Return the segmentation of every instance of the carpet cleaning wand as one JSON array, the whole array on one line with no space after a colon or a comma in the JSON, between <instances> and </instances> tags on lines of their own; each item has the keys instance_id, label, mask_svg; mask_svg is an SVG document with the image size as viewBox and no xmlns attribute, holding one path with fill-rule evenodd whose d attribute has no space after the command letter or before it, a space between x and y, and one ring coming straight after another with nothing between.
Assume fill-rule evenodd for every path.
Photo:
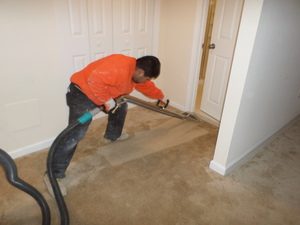
<instances>
[{"instance_id":1,"label":"carpet cleaning wand","mask_svg":"<svg viewBox=\"0 0 300 225\"><path fill-rule=\"evenodd\" d=\"M167 100L166 104L164 104L160 105L160 99L156 104L156 105L150 102L145 101L135 97L129 95L125 95L116 99L117 104L122 104L126 102L128 102L147 109L169 116L177 118L183 120L185 120L197 122L201 121L196 115L190 112L177 112L166 109L169 103L169 100Z\"/></svg>"}]
</instances>

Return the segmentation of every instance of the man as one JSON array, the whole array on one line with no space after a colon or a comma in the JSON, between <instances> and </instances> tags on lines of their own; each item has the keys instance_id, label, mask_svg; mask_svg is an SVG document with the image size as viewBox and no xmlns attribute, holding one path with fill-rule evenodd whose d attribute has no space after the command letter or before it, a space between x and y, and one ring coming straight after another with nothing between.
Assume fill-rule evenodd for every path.
<instances>
[{"instance_id":1,"label":"man","mask_svg":"<svg viewBox=\"0 0 300 225\"><path fill-rule=\"evenodd\" d=\"M125 139L129 136L125 133L122 133L123 128L127 111L127 103L123 104L115 110L113 110L116 105L114 99L120 96L129 94L135 89L151 99L163 100L164 96L161 90L157 88L151 80L157 78L160 73L160 63L157 57L151 56L146 56L136 59L135 58L119 54L114 54L93 62L82 70L72 75L68 92L66 96L69 109L69 124L73 122L85 112L90 110L98 106L105 105L105 110L108 114L108 122L104 136L105 142L112 142ZM53 169L55 177L58 178L62 193L65 195L66 191L59 179L64 178L66 170L76 149L77 144L84 136L91 122L78 126L63 142L56 151L53 161ZM53 196L52 189L46 174L45 181L49 191Z\"/></svg>"}]
</instances>

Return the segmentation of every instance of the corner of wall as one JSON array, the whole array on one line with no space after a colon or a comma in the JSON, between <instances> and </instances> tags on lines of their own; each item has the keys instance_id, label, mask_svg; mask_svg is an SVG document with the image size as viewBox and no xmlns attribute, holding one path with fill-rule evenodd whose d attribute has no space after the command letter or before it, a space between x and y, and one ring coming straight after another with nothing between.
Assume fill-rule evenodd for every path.
<instances>
[{"instance_id":1,"label":"corner of wall","mask_svg":"<svg viewBox=\"0 0 300 225\"><path fill-rule=\"evenodd\" d=\"M228 168L228 157L230 152L232 152L232 145L233 135L236 128L236 123L239 113L242 96L248 72L250 62L254 45L263 3L263 0L255 1L245 0L236 46L228 84L228 88L224 105L217 142L215 150L214 158L211 164L210 168L223 174L227 174L232 166L233 169L233 163ZM218 163L222 162L222 164Z\"/></svg>"},{"instance_id":2,"label":"corner of wall","mask_svg":"<svg viewBox=\"0 0 300 225\"><path fill-rule=\"evenodd\" d=\"M209 165L209 168L223 176L226 175L226 168L220 164L213 160L212 160Z\"/></svg>"}]
</instances>

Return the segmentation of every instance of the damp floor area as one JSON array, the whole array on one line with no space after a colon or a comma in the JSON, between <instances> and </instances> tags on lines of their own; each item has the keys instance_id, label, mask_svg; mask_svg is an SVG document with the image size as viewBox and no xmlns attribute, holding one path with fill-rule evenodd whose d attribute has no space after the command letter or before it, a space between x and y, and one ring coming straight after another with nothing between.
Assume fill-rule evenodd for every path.
<instances>
[{"instance_id":1,"label":"damp floor area","mask_svg":"<svg viewBox=\"0 0 300 225\"><path fill-rule=\"evenodd\" d=\"M259 152L254 158L228 175L224 177L209 169L209 163L213 156L218 129L205 122L194 123L180 120L135 107L129 110L125 126L125 130L130 134L130 139L110 144L104 144L102 137L106 124L106 117L93 121L84 140L80 143L69 168L64 182L68 190L65 200L69 210L71 225L254 225L279 225L300 224L300 117ZM0 225L41 225L40 209L31 197L9 185L6 180L3 170L0 168ZM43 181L43 175L46 167L47 149L16 160L20 177L34 186L44 195L51 209L52 225L60 224L58 211L54 200L48 193Z\"/></svg>"}]
</instances>

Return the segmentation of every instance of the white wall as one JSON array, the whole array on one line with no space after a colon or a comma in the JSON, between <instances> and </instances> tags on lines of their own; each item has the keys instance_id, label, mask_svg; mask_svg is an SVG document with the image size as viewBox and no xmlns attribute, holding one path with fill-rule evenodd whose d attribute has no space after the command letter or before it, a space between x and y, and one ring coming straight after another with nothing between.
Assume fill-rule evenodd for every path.
<instances>
[{"instance_id":1,"label":"white wall","mask_svg":"<svg viewBox=\"0 0 300 225\"><path fill-rule=\"evenodd\" d=\"M52 139L66 124L67 113L64 96L66 90L65 81L68 78L59 73L60 69L60 63L58 59L58 55L52 1L27 0L23 1L0 0L0 25L1 29L0 44L0 80L0 147L6 150L14 156L18 155L18 151L26 152L26 148L32 150L42 148L50 144Z\"/></svg>"},{"instance_id":2,"label":"white wall","mask_svg":"<svg viewBox=\"0 0 300 225\"><path fill-rule=\"evenodd\" d=\"M253 51L243 86L243 82L238 83L236 77L231 77L241 75L243 78L243 73L237 75L238 67L242 66L236 56L232 69L228 93L226 100L214 159L211 164L212 168L223 174L229 171L244 158L253 151L263 142L279 130L300 113L300 47L299 43L300 37L299 23L300 19L300 2L296 0L289 0L285 1L277 0L265 0L263 6L253 50ZM239 91L242 86L243 91L238 109L238 113L235 118L231 117L230 111L232 110L233 96L232 96L234 89ZM233 127L233 130L226 130L226 127ZM251 0L246 0L245 5L249 4ZM240 51L237 46L236 52ZM249 48L245 44L244 48Z\"/></svg>"},{"instance_id":3,"label":"white wall","mask_svg":"<svg viewBox=\"0 0 300 225\"><path fill-rule=\"evenodd\" d=\"M300 111L300 44L299 46L300 34L299 24L300 18L300 1L296 0L288 0L284 1L278 0L265 0L264 3L252 57L248 73L237 122L234 133L227 164L234 162L247 152L252 150L258 145L269 137L298 115Z\"/></svg>"},{"instance_id":4,"label":"white wall","mask_svg":"<svg viewBox=\"0 0 300 225\"><path fill-rule=\"evenodd\" d=\"M186 100L189 84L190 66L192 58L194 28L196 16L197 0L161 0L160 11L160 25L159 48L159 55L162 65L162 69L160 77L158 81L159 86L164 90L166 96L170 98L172 104L177 107L183 109L186 107Z\"/></svg>"}]
</instances>

